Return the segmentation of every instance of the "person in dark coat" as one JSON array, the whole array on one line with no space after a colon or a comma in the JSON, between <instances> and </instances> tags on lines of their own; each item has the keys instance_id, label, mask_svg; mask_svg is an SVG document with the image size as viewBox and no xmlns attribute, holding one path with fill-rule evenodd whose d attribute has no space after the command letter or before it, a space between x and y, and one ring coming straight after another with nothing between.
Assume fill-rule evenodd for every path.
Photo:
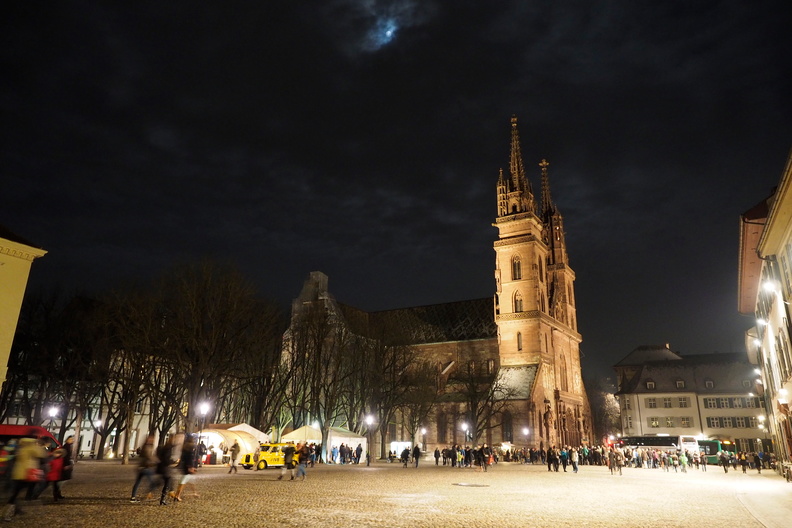
<instances>
[{"instance_id":1,"label":"person in dark coat","mask_svg":"<svg viewBox=\"0 0 792 528\"><path fill-rule=\"evenodd\" d=\"M193 435L186 435L177 467L182 476L175 492L170 495L176 502L182 502L181 495L186 485L195 473L197 464L196 451L196 446Z\"/></svg>"},{"instance_id":2,"label":"person in dark coat","mask_svg":"<svg viewBox=\"0 0 792 528\"><path fill-rule=\"evenodd\" d=\"M416 444L413 449L412 455L413 457L414 462L414 466L417 468L418 467L421 454L421 452L420 448L418 444Z\"/></svg>"},{"instance_id":3,"label":"person in dark coat","mask_svg":"<svg viewBox=\"0 0 792 528\"><path fill-rule=\"evenodd\" d=\"M166 498L170 490L172 475L172 468L171 468L174 443L173 437L169 437L165 444L157 448L157 454L158 462L156 468L156 473L162 477L163 485L160 501L160 505L167 505Z\"/></svg>"},{"instance_id":4,"label":"person in dark coat","mask_svg":"<svg viewBox=\"0 0 792 528\"><path fill-rule=\"evenodd\" d=\"M61 473L60 480L55 483L54 486L57 491L57 499L60 500L64 499L62 492L62 484L64 481L71 480L74 466L74 436L69 436L65 441L63 448L64 450L63 461L63 465Z\"/></svg>"}]
</instances>

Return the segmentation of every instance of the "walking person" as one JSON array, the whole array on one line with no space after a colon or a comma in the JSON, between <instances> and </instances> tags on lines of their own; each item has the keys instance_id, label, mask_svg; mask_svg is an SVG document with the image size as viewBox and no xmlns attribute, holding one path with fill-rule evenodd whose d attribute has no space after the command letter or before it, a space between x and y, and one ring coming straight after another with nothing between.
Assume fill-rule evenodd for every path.
<instances>
[{"instance_id":1,"label":"walking person","mask_svg":"<svg viewBox=\"0 0 792 528\"><path fill-rule=\"evenodd\" d=\"M42 462L47 456L45 448L34 438L21 438L17 446L14 464L11 474L13 484L12 491L7 504L3 519L9 521L17 514L24 513L17 507L16 498L23 489L27 488L26 497L28 501L32 499L35 486L44 476L41 468Z\"/></svg>"},{"instance_id":2,"label":"walking person","mask_svg":"<svg viewBox=\"0 0 792 528\"><path fill-rule=\"evenodd\" d=\"M180 458L177 466L182 476L175 492L172 492L170 495L176 502L182 502L181 495L186 485L189 483L196 471L196 445L192 435L187 435L183 444Z\"/></svg>"},{"instance_id":3,"label":"walking person","mask_svg":"<svg viewBox=\"0 0 792 528\"><path fill-rule=\"evenodd\" d=\"M402 451L400 459L403 464L403 467L406 468L408 464L410 455L410 451L409 447L404 447L406 448Z\"/></svg>"},{"instance_id":4,"label":"walking person","mask_svg":"<svg viewBox=\"0 0 792 528\"><path fill-rule=\"evenodd\" d=\"M570 458L573 469L573 473L577 473L578 471L579 453L577 449L573 447L570 451Z\"/></svg>"},{"instance_id":5,"label":"walking person","mask_svg":"<svg viewBox=\"0 0 792 528\"><path fill-rule=\"evenodd\" d=\"M299 464L296 477L301 477L303 482L306 478L306 470L311 458L310 450L306 443L301 445L302 446L298 446L298 462Z\"/></svg>"},{"instance_id":6,"label":"walking person","mask_svg":"<svg viewBox=\"0 0 792 528\"><path fill-rule=\"evenodd\" d=\"M295 455L296 451L295 447L291 445L287 445L283 450L284 456L284 466L282 467L280 476L278 476L277 480L281 480L288 470L290 476L290 480L294 480L295 476L295 470L296 464L294 460Z\"/></svg>"},{"instance_id":7,"label":"walking person","mask_svg":"<svg viewBox=\"0 0 792 528\"><path fill-rule=\"evenodd\" d=\"M71 480L73 474L74 462L74 436L72 435L66 438L63 448L64 449L63 462L63 468L62 468L60 480L53 484L57 489L57 496L58 500L62 500L65 498L62 494L62 490L63 482Z\"/></svg>"},{"instance_id":8,"label":"walking person","mask_svg":"<svg viewBox=\"0 0 792 528\"><path fill-rule=\"evenodd\" d=\"M159 505L167 505L166 498L171 490L170 489L172 477L172 468L171 468L174 445L174 438L170 436L163 445L158 448L156 452L157 460L156 472L162 479L163 485Z\"/></svg>"},{"instance_id":9,"label":"walking person","mask_svg":"<svg viewBox=\"0 0 792 528\"><path fill-rule=\"evenodd\" d=\"M156 487L154 478L155 470L158 464L154 442L154 435L149 435L146 440L140 451L139 464L137 476L133 487L130 502L135 503L140 502L137 492L141 483L145 478L148 482L149 490L146 498L151 498Z\"/></svg>"},{"instance_id":10,"label":"walking person","mask_svg":"<svg viewBox=\"0 0 792 528\"><path fill-rule=\"evenodd\" d=\"M236 465L236 461L241 449L239 445L237 439L232 446L229 451L230 457L230 464L229 475L233 470L234 474L238 472Z\"/></svg>"},{"instance_id":11,"label":"walking person","mask_svg":"<svg viewBox=\"0 0 792 528\"><path fill-rule=\"evenodd\" d=\"M419 464L419 461L421 456L421 452L420 448L418 444L417 443L414 447L412 454L414 462L414 467L417 468Z\"/></svg>"},{"instance_id":12,"label":"walking person","mask_svg":"<svg viewBox=\"0 0 792 528\"><path fill-rule=\"evenodd\" d=\"M436 462L436 466L440 465L439 464L439 460L441 456L441 453L438 446L438 448L435 449L434 453L434 457ZM445 464L445 459L444 461L444 466Z\"/></svg>"},{"instance_id":13,"label":"walking person","mask_svg":"<svg viewBox=\"0 0 792 528\"><path fill-rule=\"evenodd\" d=\"M493 457L493 453L491 449L486 442L481 448L482 458L482 467L484 472L487 472L488 467Z\"/></svg>"},{"instance_id":14,"label":"walking person","mask_svg":"<svg viewBox=\"0 0 792 528\"><path fill-rule=\"evenodd\" d=\"M43 481L37 483L32 499L34 500L38 499L45 489L52 483L53 485L53 498L56 503L59 499L59 488L58 483L61 478L65 453L64 448L57 448L51 455L48 461L46 473Z\"/></svg>"}]
</instances>

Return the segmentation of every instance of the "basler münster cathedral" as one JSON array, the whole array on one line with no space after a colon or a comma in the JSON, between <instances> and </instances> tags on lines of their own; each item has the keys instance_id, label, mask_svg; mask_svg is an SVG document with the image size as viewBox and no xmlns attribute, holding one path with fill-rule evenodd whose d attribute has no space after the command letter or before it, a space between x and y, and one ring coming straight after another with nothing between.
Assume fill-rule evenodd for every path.
<instances>
[{"instance_id":1,"label":"basler m\u00fcnster cathedral","mask_svg":"<svg viewBox=\"0 0 792 528\"><path fill-rule=\"evenodd\" d=\"M371 334L371 328L396 328L421 359L433 365L441 394L428 417L421 438L410 438L407 427L397 419L390 423L383 439L387 445L394 441L421 442L424 449L477 442L540 448L552 445L578 445L592 441L591 414L582 379L574 289L575 274L569 264L562 217L551 198L547 161L538 164L541 188L539 197L534 194L523 163L516 117L511 118L511 142L508 174L501 170L495 182L497 209L494 225L499 233L495 242L494 296L488 298L367 313L339 302L328 292L328 277L320 272L312 272L294 303L292 319L306 306L318 303L350 332L359 335ZM478 439L465 431L480 419Z\"/></svg>"}]
</instances>

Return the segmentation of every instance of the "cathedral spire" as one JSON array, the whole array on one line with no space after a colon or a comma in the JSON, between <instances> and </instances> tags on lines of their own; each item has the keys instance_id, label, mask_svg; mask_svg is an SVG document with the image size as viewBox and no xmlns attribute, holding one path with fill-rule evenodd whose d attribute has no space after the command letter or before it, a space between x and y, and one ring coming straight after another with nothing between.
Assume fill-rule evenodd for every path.
<instances>
[{"instance_id":1,"label":"cathedral spire","mask_svg":"<svg viewBox=\"0 0 792 528\"><path fill-rule=\"evenodd\" d=\"M551 196L549 182L548 170L549 163L543 158L539 165L541 169L541 199L542 197L541 212L542 218L546 220L550 216L555 212L555 207L552 201Z\"/></svg>"},{"instance_id":2,"label":"cathedral spire","mask_svg":"<svg viewBox=\"0 0 792 528\"><path fill-rule=\"evenodd\" d=\"M502 174L499 178L498 186L499 204L499 217L522 213L536 213L536 206L531 186L526 176L522 157L516 116L511 117L511 144L509 168L509 179L502 179Z\"/></svg>"}]
</instances>

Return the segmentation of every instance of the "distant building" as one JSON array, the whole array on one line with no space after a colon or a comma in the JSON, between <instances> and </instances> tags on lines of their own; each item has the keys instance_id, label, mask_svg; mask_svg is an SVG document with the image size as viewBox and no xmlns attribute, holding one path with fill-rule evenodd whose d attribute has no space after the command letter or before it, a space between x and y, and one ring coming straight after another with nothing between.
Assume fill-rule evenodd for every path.
<instances>
[{"instance_id":1,"label":"distant building","mask_svg":"<svg viewBox=\"0 0 792 528\"><path fill-rule=\"evenodd\" d=\"M741 314L755 317L756 324L746 332L746 348L751 362L759 368L758 393L761 397L765 420L761 437L766 433L773 439L777 457L784 462L792 462L792 429L789 403L792 390L792 351L790 347L790 303L792 299L792 151L791 151L779 184L770 196L741 215L739 264L738 309Z\"/></svg>"},{"instance_id":2,"label":"distant building","mask_svg":"<svg viewBox=\"0 0 792 528\"><path fill-rule=\"evenodd\" d=\"M32 263L35 259L46 254L45 250L36 247L31 243L16 235L4 227L0 225L0 384L5 380L10 352Z\"/></svg>"},{"instance_id":3,"label":"distant building","mask_svg":"<svg viewBox=\"0 0 792 528\"><path fill-rule=\"evenodd\" d=\"M762 451L760 419L763 413L758 395L755 391L755 368L742 353L690 355L682 356L670 350L667 346L639 346L614 366L619 384L616 395L620 404L623 436L648 435L693 435L703 439L727 440L735 443L739 451Z\"/></svg>"},{"instance_id":4,"label":"distant building","mask_svg":"<svg viewBox=\"0 0 792 528\"><path fill-rule=\"evenodd\" d=\"M312 273L293 305L293 316L312 303L321 304L334 321L357 335L372 335L372 328L398 328L406 343L420 350L421 357L436 365L439 386L461 372L484 376L496 376L503 385L509 406L493 420L481 441L496 444L503 442L537 447L558 444L578 445L592 441L591 414L582 378L579 345L582 339L578 331L574 289L575 275L569 264L562 216L551 199L547 161L541 161L541 197L537 202L523 164L516 119L512 117L510 162L508 176L501 169L496 185L498 239L493 243L496 256L494 297L488 298L368 313L337 302L327 291L327 276L319 272ZM470 412L460 395L446 393L422 436L423 449L471 443L463 429ZM384 442L413 442L402 425L393 423Z\"/></svg>"}]
</instances>

